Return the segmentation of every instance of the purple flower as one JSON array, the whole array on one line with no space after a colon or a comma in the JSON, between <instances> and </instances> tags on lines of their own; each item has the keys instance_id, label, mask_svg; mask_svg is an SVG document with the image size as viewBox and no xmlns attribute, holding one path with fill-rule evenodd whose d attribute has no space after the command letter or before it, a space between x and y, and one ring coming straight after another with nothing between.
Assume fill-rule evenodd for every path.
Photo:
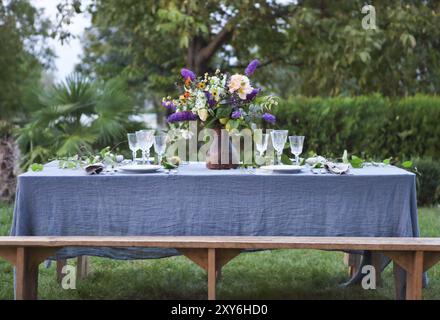
<instances>
[{"instance_id":1,"label":"purple flower","mask_svg":"<svg viewBox=\"0 0 440 320\"><path fill-rule=\"evenodd\" d=\"M242 115L241 111L239 110L235 110L237 111L232 112L231 117L233 119L237 119L241 117Z\"/></svg>"},{"instance_id":2,"label":"purple flower","mask_svg":"<svg viewBox=\"0 0 440 320\"><path fill-rule=\"evenodd\" d=\"M174 112L176 109L176 107L173 101L171 100L163 100L161 104L162 104L162 106L166 108L166 109Z\"/></svg>"},{"instance_id":3,"label":"purple flower","mask_svg":"<svg viewBox=\"0 0 440 320\"><path fill-rule=\"evenodd\" d=\"M213 108L217 103L217 101L213 98L211 93L209 91L205 91L205 96L207 100L209 107Z\"/></svg>"},{"instance_id":4,"label":"purple flower","mask_svg":"<svg viewBox=\"0 0 440 320\"><path fill-rule=\"evenodd\" d=\"M192 82L196 77L195 73L188 69L182 68L181 70L181 74L182 76L185 80L190 79Z\"/></svg>"},{"instance_id":5,"label":"purple flower","mask_svg":"<svg viewBox=\"0 0 440 320\"><path fill-rule=\"evenodd\" d=\"M194 114L190 111L182 111L171 114L167 119L167 121L170 123L185 121L194 121L198 119L197 115Z\"/></svg>"},{"instance_id":6,"label":"purple flower","mask_svg":"<svg viewBox=\"0 0 440 320\"><path fill-rule=\"evenodd\" d=\"M260 64L259 60L257 59L253 59L246 68L245 70L245 74L248 76L250 76L254 73L256 69Z\"/></svg>"},{"instance_id":7,"label":"purple flower","mask_svg":"<svg viewBox=\"0 0 440 320\"><path fill-rule=\"evenodd\" d=\"M262 90L258 88L255 89L253 89L251 93L246 96L246 100L250 101L254 99L257 94Z\"/></svg>"},{"instance_id":8,"label":"purple flower","mask_svg":"<svg viewBox=\"0 0 440 320\"><path fill-rule=\"evenodd\" d=\"M265 113L262 115L262 119L267 122L273 124L276 122L276 117L273 115L269 113Z\"/></svg>"}]
</instances>

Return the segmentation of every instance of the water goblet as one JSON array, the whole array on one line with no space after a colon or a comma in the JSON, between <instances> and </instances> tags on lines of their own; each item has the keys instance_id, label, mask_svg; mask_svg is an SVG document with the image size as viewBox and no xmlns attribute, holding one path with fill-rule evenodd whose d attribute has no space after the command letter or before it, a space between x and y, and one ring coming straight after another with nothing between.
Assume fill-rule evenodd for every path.
<instances>
[{"instance_id":1,"label":"water goblet","mask_svg":"<svg viewBox=\"0 0 440 320\"><path fill-rule=\"evenodd\" d=\"M260 157L263 157L264 152L267 150L268 140L269 134L265 133L262 133L262 130L255 130L254 133L254 138L255 146L258 152Z\"/></svg>"},{"instance_id":2,"label":"water goblet","mask_svg":"<svg viewBox=\"0 0 440 320\"><path fill-rule=\"evenodd\" d=\"M154 149L158 156L158 164L160 165L162 161L162 158L166 150L167 139L167 135L166 134L162 134L160 135L156 135L154 138Z\"/></svg>"},{"instance_id":3,"label":"water goblet","mask_svg":"<svg viewBox=\"0 0 440 320\"><path fill-rule=\"evenodd\" d=\"M139 147L142 151L142 163L145 164L145 163L150 164L149 157L150 153L150 149L153 144L154 140L154 130L141 130L136 132L137 142Z\"/></svg>"},{"instance_id":4,"label":"water goblet","mask_svg":"<svg viewBox=\"0 0 440 320\"><path fill-rule=\"evenodd\" d=\"M281 157L285 144L287 140L288 132L288 130L275 130L271 131L272 144L277 153L277 163L275 164L281 164Z\"/></svg>"},{"instance_id":5,"label":"water goblet","mask_svg":"<svg viewBox=\"0 0 440 320\"><path fill-rule=\"evenodd\" d=\"M136 155L138 150L140 150L140 148L138 144L137 139L136 133L129 133L127 134L128 140L129 148L132 152L133 163L135 163Z\"/></svg>"},{"instance_id":6,"label":"water goblet","mask_svg":"<svg viewBox=\"0 0 440 320\"><path fill-rule=\"evenodd\" d=\"M299 165L299 155L302 153L303 149L303 145L305 137L303 136L289 136L290 146L292 154L296 155L295 156L295 161L296 165Z\"/></svg>"}]
</instances>

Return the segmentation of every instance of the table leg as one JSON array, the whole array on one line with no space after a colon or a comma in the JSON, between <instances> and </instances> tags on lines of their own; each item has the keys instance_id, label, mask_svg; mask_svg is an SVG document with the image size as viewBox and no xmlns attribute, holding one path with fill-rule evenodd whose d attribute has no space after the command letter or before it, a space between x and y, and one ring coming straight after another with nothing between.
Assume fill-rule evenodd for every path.
<instances>
[{"instance_id":1,"label":"table leg","mask_svg":"<svg viewBox=\"0 0 440 320\"><path fill-rule=\"evenodd\" d=\"M57 258L56 263L57 282L60 283L61 283L63 276L62 271L63 267L67 265L67 259L58 259Z\"/></svg>"},{"instance_id":2,"label":"table leg","mask_svg":"<svg viewBox=\"0 0 440 320\"><path fill-rule=\"evenodd\" d=\"M405 270L398 265L394 260L393 262L393 272L394 280L395 292L395 296L396 300L405 300L406 296L405 292L406 288L406 282L405 284L406 275Z\"/></svg>"},{"instance_id":3,"label":"table leg","mask_svg":"<svg viewBox=\"0 0 440 320\"><path fill-rule=\"evenodd\" d=\"M79 256L77 260L77 279L85 279L90 272L90 260L88 256Z\"/></svg>"},{"instance_id":4,"label":"table leg","mask_svg":"<svg viewBox=\"0 0 440 320\"><path fill-rule=\"evenodd\" d=\"M375 270L376 279L375 277L376 282L376 286L378 287L382 286L382 279L381 274L382 270L383 254L379 252L372 252L371 255L371 263Z\"/></svg>"}]
</instances>

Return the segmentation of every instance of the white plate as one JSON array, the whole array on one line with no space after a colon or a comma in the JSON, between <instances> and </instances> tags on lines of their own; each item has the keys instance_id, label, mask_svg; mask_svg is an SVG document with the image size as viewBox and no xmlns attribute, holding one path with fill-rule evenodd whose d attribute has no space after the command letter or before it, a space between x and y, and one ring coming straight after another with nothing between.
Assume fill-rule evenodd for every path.
<instances>
[{"instance_id":1,"label":"white plate","mask_svg":"<svg viewBox=\"0 0 440 320\"><path fill-rule=\"evenodd\" d=\"M125 166L120 167L117 169L125 172L136 173L150 173L155 172L162 168L161 166L157 165L127 165Z\"/></svg>"},{"instance_id":2,"label":"white plate","mask_svg":"<svg viewBox=\"0 0 440 320\"><path fill-rule=\"evenodd\" d=\"M302 171L303 166L293 165L271 165L267 166L263 166L259 169L282 173L298 173Z\"/></svg>"}]
</instances>

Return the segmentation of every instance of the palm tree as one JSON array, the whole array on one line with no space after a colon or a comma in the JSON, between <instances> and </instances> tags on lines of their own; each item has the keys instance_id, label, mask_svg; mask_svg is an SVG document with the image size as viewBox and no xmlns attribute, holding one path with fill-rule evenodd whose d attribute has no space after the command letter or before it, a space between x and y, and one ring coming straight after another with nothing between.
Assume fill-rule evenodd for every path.
<instances>
[{"instance_id":1,"label":"palm tree","mask_svg":"<svg viewBox=\"0 0 440 320\"><path fill-rule=\"evenodd\" d=\"M26 167L35 162L42 163L56 157L70 156L87 152L109 145L115 145L125 139L126 130L140 125L130 120L130 116L136 113L131 97L127 95L123 79L114 79L104 83L91 81L87 78L78 74L72 74L63 82L41 93L36 93L34 98L29 102L34 104L32 109L36 110L31 117L30 121L20 130L18 141L21 150L24 155L22 159L22 166Z\"/></svg>"}]
</instances>

